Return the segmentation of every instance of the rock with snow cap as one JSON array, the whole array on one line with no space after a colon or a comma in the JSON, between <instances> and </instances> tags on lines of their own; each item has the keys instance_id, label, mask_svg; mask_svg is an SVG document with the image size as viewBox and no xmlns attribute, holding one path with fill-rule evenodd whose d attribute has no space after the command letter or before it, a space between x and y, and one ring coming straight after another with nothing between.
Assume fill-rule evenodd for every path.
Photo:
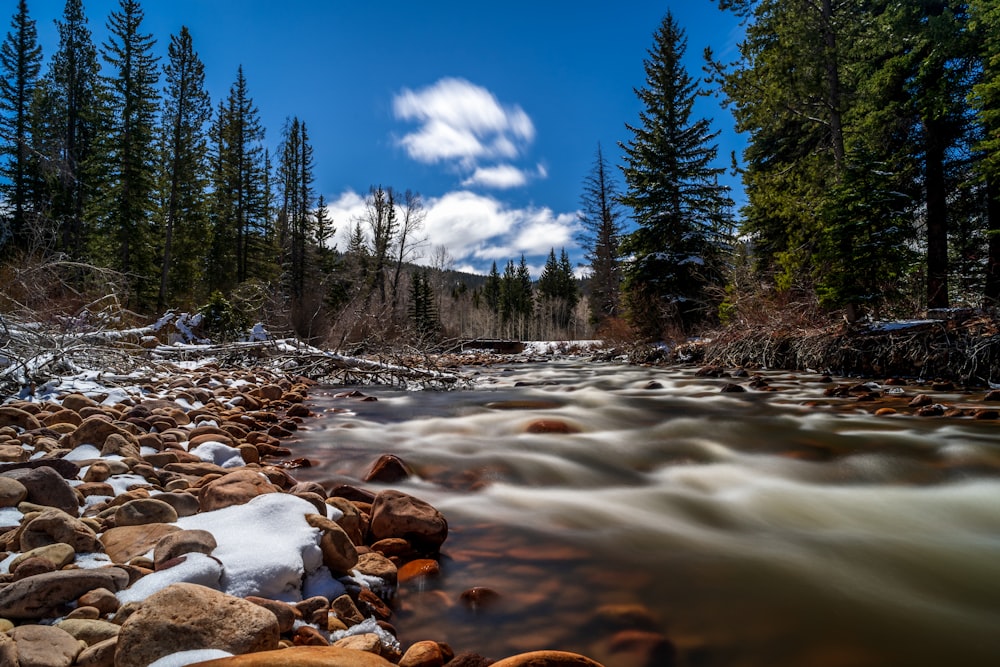
<instances>
[{"instance_id":1,"label":"rock with snow cap","mask_svg":"<svg viewBox=\"0 0 1000 667\"><path fill-rule=\"evenodd\" d=\"M278 492L280 489L271 483L265 475L253 470L237 470L206 484L199 493L199 500L202 511L207 512L235 505L243 504L260 495Z\"/></svg>"}]
</instances>

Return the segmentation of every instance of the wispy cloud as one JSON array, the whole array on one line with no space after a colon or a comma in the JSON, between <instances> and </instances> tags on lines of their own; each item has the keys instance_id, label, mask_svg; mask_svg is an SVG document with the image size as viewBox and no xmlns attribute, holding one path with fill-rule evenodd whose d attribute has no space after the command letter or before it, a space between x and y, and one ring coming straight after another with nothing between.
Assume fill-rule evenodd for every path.
<instances>
[{"instance_id":1,"label":"wispy cloud","mask_svg":"<svg viewBox=\"0 0 1000 667\"><path fill-rule=\"evenodd\" d=\"M535 129L530 117L519 105L502 103L487 89L460 78L444 78L429 86L416 90L404 89L393 98L393 109L396 119L417 124L416 129L403 135L397 142L412 159L427 164L449 163L467 175L461 184L466 187L477 185L493 188L510 188L525 185L531 177L544 176L542 171L534 172L514 166L511 161L523 156L535 138ZM488 162L499 163L484 167Z\"/></svg>"}]
</instances>

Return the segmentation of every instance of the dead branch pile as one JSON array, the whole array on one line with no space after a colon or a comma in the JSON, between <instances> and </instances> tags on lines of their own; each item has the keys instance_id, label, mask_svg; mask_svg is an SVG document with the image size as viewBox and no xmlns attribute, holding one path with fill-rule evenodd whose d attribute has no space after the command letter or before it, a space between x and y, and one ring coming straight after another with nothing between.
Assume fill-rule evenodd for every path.
<instances>
[{"instance_id":1,"label":"dead branch pile","mask_svg":"<svg viewBox=\"0 0 1000 667\"><path fill-rule=\"evenodd\" d=\"M679 347L674 354L675 359L740 367L798 370L816 370L844 376L936 378L956 380L968 385L982 386L1000 382L1000 321L989 315L980 313L972 317L904 322L882 325L833 325L822 328L786 328L774 330L732 329L722 331L702 342Z\"/></svg>"},{"instance_id":2,"label":"dead branch pile","mask_svg":"<svg viewBox=\"0 0 1000 667\"><path fill-rule=\"evenodd\" d=\"M183 373L194 366L211 363L219 367L241 368L262 367L286 374L303 376L328 384L375 384L409 388L444 389L462 386L468 382L458 373L397 363L391 361L341 355L319 349L293 339L225 343L221 344L179 342L169 345L161 343L158 337L175 318L171 313L147 327L120 329L63 321L42 323L9 315L0 315L0 399L40 386L57 377L100 373L102 381L127 377L136 378L167 373Z\"/></svg>"}]
</instances>

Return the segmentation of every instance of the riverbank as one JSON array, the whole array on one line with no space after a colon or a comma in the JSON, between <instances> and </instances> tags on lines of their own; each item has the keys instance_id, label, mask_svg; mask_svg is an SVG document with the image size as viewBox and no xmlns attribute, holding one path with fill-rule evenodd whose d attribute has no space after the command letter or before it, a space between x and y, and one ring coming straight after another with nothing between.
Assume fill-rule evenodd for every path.
<instances>
[{"instance_id":1,"label":"riverbank","mask_svg":"<svg viewBox=\"0 0 1000 667\"><path fill-rule=\"evenodd\" d=\"M744 327L737 325L709 333L696 341L677 346L668 353L655 350L633 353L631 361L708 364L750 369L814 370L846 377L879 378L897 377L928 381L951 381L967 387L987 387L1000 381L1000 324L994 316L983 312L967 309L946 312L929 318L849 325Z\"/></svg>"},{"instance_id":2,"label":"riverbank","mask_svg":"<svg viewBox=\"0 0 1000 667\"><path fill-rule=\"evenodd\" d=\"M415 667L488 665L489 659L471 654L455 656L448 645L430 638L401 647L392 626L394 600L399 582L433 575L448 529L446 517L421 499L389 488L375 493L343 484L334 489L295 480L295 470L311 463L295 454L295 434L316 416L308 407L312 380L261 368L237 370L209 366L195 370L163 372L118 387L87 380L54 381L3 404L0 414L0 664L93 667L173 667L231 655L212 665L395 665ZM391 460L371 470L368 481L389 482L396 473ZM554 665L597 665L580 656L565 654L548 657ZM504 667L534 664L514 656L495 663Z\"/></svg>"}]
</instances>

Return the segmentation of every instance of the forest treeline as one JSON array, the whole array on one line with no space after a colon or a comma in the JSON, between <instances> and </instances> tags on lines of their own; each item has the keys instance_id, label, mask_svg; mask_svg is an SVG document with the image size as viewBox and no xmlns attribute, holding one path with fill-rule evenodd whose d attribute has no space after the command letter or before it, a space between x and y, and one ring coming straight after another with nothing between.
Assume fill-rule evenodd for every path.
<instances>
[{"instance_id":1,"label":"forest treeline","mask_svg":"<svg viewBox=\"0 0 1000 667\"><path fill-rule=\"evenodd\" d=\"M154 56L155 38L144 32L141 4L123 0L107 19L108 42L95 46L81 0L67 0L58 26L58 49L44 62L27 0L19 0L0 54L0 242L6 286L11 290L24 266L46 266L52 282L32 285L47 299L73 299L105 289L110 275L126 308L147 316L173 309L239 310L241 316L278 321L300 335L337 345L393 336L428 342L447 337L579 338L592 335L670 338L806 304L822 317L877 317L954 305L992 306L1000 296L1000 8L994 0L913 0L909 2L842 0L718 0L719 7L746 20L738 58L728 63L707 50L702 70L686 67L687 35L669 11L657 27L645 60L639 119L625 120L621 165L611 165L598 144L592 167L581 183L580 238L589 274L581 286L564 249L552 249L540 278L532 282L524 257L496 266L480 281L452 274L448 251L424 235L421 195L373 184L359 219L334 221L315 188L313 150L305 120L290 115L272 148L241 67L224 99L212 102L205 89L204 67L186 27L170 37L165 60ZM747 202L736 212L729 188L721 184L716 131L694 112L698 98L715 94L731 111L748 147L732 160L744 183ZM334 247L335 223L350 232L347 248Z\"/></svg>"}]
</instances>

